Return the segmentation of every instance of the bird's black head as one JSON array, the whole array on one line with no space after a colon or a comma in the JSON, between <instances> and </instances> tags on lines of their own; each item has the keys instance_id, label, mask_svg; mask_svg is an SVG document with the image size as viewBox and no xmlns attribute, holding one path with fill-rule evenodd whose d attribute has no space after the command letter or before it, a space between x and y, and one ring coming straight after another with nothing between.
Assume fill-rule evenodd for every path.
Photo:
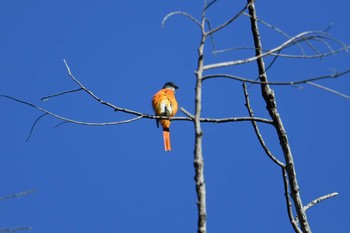
<instances>
[{"instance_id":1,"label":"bird's black head","mask_svg":"<svg viewBox=\"0 0 350 233\"><path fill-rule=\"evenodd\" d=\"M168 82L164 84L163 88L171 88L178 89L179 87L174 83L172 82Z\"/></svg>"}]
</instances>

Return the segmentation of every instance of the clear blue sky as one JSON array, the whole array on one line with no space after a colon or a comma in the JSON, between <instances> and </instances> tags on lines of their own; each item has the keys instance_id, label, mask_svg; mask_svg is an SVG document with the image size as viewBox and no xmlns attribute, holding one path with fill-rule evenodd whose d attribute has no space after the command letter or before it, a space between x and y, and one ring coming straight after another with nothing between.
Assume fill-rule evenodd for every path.
<instances>
[{"instance_id":1,"label":"clear blue sky","mask_svg":"<svg viewBox=\"0 0 350 233\"><path fill-rule=\"evenodd\" d=\"M91 127L68 124L55 127L61 122L50 117L43 118L37 125L29 142L25 142L33 122L41 113L29 107L0 98L0 196L35 189L35 193L24 197L0 201L0 228L23 226L31 226L36 233L59 232L177 233L196 232L197 216L193 161L194 137L192 122L173 121L171 130L173 152L164 153L161 130L156 128L154 121L145 119L129 124L105 127ZM193 23L181 16L170 18L165 28L161 28L161 21L166 14L172 11L183 10L199 18L203 1L107 1L87 0L83 1L1 0L0 8L0 92L35 104L63 116L82 121L97 122L117 121L130 118L127 114L119 113L100 105L84 93L71 94L40 102L41 97L78 87L68 77L63 60L67 60L74 75L99 97L118 106L152 114L151 97L167 81L172 81L181 86L176 95L180 105L190 111L194 109L194 75L200 33ZM305 204L320 196L337 191L339 196L316 205L307 212L313 232L350 233L350 149L349 132L350 104L349 100L311 86L304 86L302 90L292 87L280 86L275 88L279 110L291 143L302 197ZM287 217L280 169L269 160L261 148L249 122L222 124L203 124L205 171L207 190L208 232L293 232ZM273 0L256 2L259 17L282 29L290 35L309 30L323 30L333 23L330 33L346 43L350 43L350 36L348 11L350 4L348 0L295 1L289 2ZM203 92L203 117L230 117L247 116L240 82L218 79L205 82ZM278 60L268 73L271 81L297 80L349 69L349 53L344 53L321 60ZM245 46L252 46L248 18L243 16L226 31L220 33L214 38L217 49ZM213 27L225 21L243 7L245 1L217 1L208 14ZM210 53L212 48L208 42L205 61L209 63L252 56L252 51L240 51L214 56ZM271 48L281 43L286 38L260 24L264 47ZM350 95L350 75L334 80L323 80L318 83ZM282 156L273 128L261 124L261 129L271 150L282 160ZM256 116L268 117L256 85L249 88ZM256 66L244 66L220 71L256 79ZM318 42L319 49L325 50L325 46Z\"/></svg>"}]
</instances>

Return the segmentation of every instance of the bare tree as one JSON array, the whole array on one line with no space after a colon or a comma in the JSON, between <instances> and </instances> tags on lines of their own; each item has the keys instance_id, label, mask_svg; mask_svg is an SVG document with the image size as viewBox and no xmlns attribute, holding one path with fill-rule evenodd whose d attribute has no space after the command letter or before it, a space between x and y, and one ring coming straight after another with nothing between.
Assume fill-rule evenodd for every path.
<instances>
[{"instance_id":1,"label":"bare tree","mask_svg":"<svg viewBox=\"0 0 350 233\"><path fill-rule=\"evenodd\" d=\"M221 77L228 78L243 82L243 88L247 107L250 117L254 117L252 108L249 101L246 83L260 84L261 88L261 94L266 104L266 108L270 116L272 121L271 125L275 128L284 157L284 162L278 160L269 149L265 143L257 124L257 121L252 121L255 132L264 150L274 163L281 168L288 214L289 219L295 232L312 232L307 217L306 210L315 204L328 198L336 196L338 193L331 193L316 199L305 206L302 201L298 183L292 151L288 140L288 136L277 108L277 99L270 85L292 85L306 83L327 90L349 99L349 96L343 94L322 86L313 82L321 79L341 76L348 73L349 69L343 72L298 81L284 82L269 82L266 71L267 69L265 65L264 58L268 56L281 57L298 57L302 59L328 56L348 49L347 45L329 35L326 31L309 31L300 33L296 36L290 37L281 30L259 19L258 18L253 0L247 0L247 4L235 15L227 21L213 29L210 27L210 22L206 17L205 13L216 1L209 2L205 1L202 13L202 17L200 21L196 20L193 16L185 12L174 12L168 15L164 20L176 14L180 14L189 18L200 27L201 33L201 37L200 44L198 48L198 64L196 72L196 92L194 121L196 142L195 151L196 188L198 197L198 232L202 233L206 232L206 197L204 175L204 165L202 151L201 111L202 87L203 81L208 79ZM256 52L254 56L239 60L235 60L211 64L204 64L204 47L208 37L213 38L215 33L224 29L242 15L248 16L250 20L252 36L255 44L250 48ZM249 63L255 61L258 69L258 80L254 80L240 77L225 73L212 73L208 75L204 75L205 71ZM258 26L259 21L287 37L286 41L275 48L264 50L263 48ZM292 46L299 46L303 53L300 55L282 54L283 50ZM325 52L320 52L313 43L315 41L323 43L329 49ZM314 52L313 54L305 54L302 42L311 48ZM332 42L341 46L339 49L335 49L329 44ZM293 216L293 208L298 216ZM248 9L248 13L244 12ZM269 67L273 64L274 60Z\"/></svg>"},{"instance_id":2,"label":"bare tree","mask_svg":"<svg viewBox=\"0 0 350 233\"><path fill-rule=\"evenodd\" d=\"M169 19L176 15L185 16L196 25L200 32L200 42L197 48L198 52L197 67L195 73L196 82L195 87L195 113L190 113L187 109L181 108L186 117L172 117L168 119L175 121L193 121L195 138L194 153L195 185L197 194L198 218L198 232L203 233L207 232L206 224L207 220L206 197L206 189L204 171L204 163L202 143L203 135L201 124L205 122L214 123L225 123L245 121L251 122L256 135L268 158L281 169L281 181L284 185L287 216L295 232L310 233L311 229L306 212L309 208L323 200L336 196L336 192L320 197L305 205L300 192L292 150L289 143L288 136L278 110L276 97L271 86L276 85L292 86L305 84L314 86L346 98L350 97L344 94L320 85L314 82L322 79L335 78L342 76L350 72L350 70L299 80L294 80L286 82L270 82L267 75L267 70L274 65L276 59L289 58L297 58L301 59L320 58L348 50L349 46L330 35L327 31L310 31L302 32L294 36L290 36L276 27L258 18L253 0L248 0L237 13L219 26L213 27L206 15L207 11L219 1L215 0L209 2L204 0L201 17L197 19L189 13L181 11L172 12L164 17L162 24L164 26ZM202 117L202 88L204 81L216 78L228 78L243 84L242 93L248 116L241 117L213 118ZM55 117L65 123L71 123L90 126L105 126L129 123L142 119L167 119L167 117L155 116L119 106L105 101L96 95L74 76L66 60L64 61L69 77L75 82L77 88L41 98L44 101L59 96L81 91L86 93L94 100L118 112L123 112L131 115L128 120L101 123L89 122L83 122L63 117L26 101L20 100L8 95L0 95L1 97L13 100L37 109L43 113L34 123L31 132L42 117L47 116ZM214 38L216 34L228 28L238 17L245 17L250 21L252 38L254 42L253 46L233 48L220 51L215 49ZM236 60L207 64L205 59L207 55L204 48L209 43L214 46L214 53L220 53L243 49L250 49L255 53L251 56ZM270 119L254 116L253 108L250 102L247 84L260 86L261 96L265 103ZM284 160L279 160L270 149L266 143L257 123L267 124L274 128L279 141ZM284 36L286 40L274 48L264 49L258 28L259 23ZM258 79L237 76L224 70L229 67L256 63ZM284 52L291 47L299 48L300 54L291 54ZM269 65L265 66L265 60L268 56L273 58ZM316 42L322 44L326 51L322 52L317 46Z\"/></svg>"}]
</instances>

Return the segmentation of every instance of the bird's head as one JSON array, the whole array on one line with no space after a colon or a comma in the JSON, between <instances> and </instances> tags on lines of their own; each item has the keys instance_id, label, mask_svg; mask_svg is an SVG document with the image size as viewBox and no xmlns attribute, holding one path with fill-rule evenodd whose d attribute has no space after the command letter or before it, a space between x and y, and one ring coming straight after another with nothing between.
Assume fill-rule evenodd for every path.
<instances>
[{"instance_id":1,"label":"bird's head","mask_svg":"<svg viewBox=\"0 0 350 233\"><path fill-rule=\"evenodd\" d=\"M175 83L171 82L168 82L164 84L163 89L169 89L174 91L179 88Z\"/></svg>"}]
</instances>

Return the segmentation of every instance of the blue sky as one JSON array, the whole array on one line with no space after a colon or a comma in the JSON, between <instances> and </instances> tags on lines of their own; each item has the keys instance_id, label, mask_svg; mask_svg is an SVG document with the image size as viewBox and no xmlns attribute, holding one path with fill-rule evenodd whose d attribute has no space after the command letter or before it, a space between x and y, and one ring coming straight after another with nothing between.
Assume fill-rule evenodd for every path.
<instances>
[{"instance_id":1,"label":"blue sky","mask_svg":"<svg viewBox=\"0 0 350 233\"><path fill-rule=\"evenodd\" d=\"M36 190L26 197L9 199L0 202L0 228L24 226L32 226L32 232L88 232L155 233L196 232L197 216L193 161L194 137L192 122L174 121L171 127L172 153L164 153L161 129L156 128L154 120L143 119L130 124L104 127L94 127L66 124L56 127L61 121L45 116L37 125L29 142L25 142L32 124L42 114L35 109L1 98L0 102L1 196L28 190ZM197 49L200 33L194 24L184 17L176 16L167 21L165 28L160 27L163 17L170 12L179 10L189 12L195 17L200 17L202 1L168 1L164 3L153 1L106 1L89 0L82 1L2 0L0 6L0 92L35 104L65 117L87 122L103 122L123 120L131 117L100 105L83 92L53 98L45 102L39 101L42 97L78 87L69 77L62 59L66 59L75 77L102 99L118 106L152 114L151 97L167 81L172 81L181 86L176 95L180 106L194 112L194 90ZM281 116L288 134L294 157L302 197L305 204L324 194L339 192L338 196L314 206L307 213L313 232L332 232L345 233L350 231L350 174L348 170L350 145L349 140L349 100L314 87L303 85L303 89L285 86L274 87ZM207 190L208 232L293 232L288 220L280 171L263 152L249 122L222 124L203 124L205 171ZM335 37L349 44L348 10L350 3L346 0L296 1L291 4L280 1L272 0L256 2L258 16L291 35L310 30L323 30L333 24L329 32ZM207 80L203 88L203 117L230 117L247 116L241 84L230 79ZM268 73L270 81L285 81L298 80L350 69L349 53L343 53L320 60L279 59ZM243 16L225 30L214 36L216 49L246 46L252 46L248 18ZM217 1L207 15L213 27L225 21L243 7L245 1L226 1ZM250 56L252 51L238 51L214 56L210 42L206 46L205 64ZM260 24L264 48L273 48L284 41L286 37ZM319 81L320 84L350 95L350 75L336 79ZM256 117L268 117L257 86L250 86L249 92ZM269 146L279 159L283 159L274 131L270 126L259 125ZM253 64L219 71L255 79L258 74ZM325 51L326 47L319 42L320 51Z\"/></svg>"}]
</instances>

